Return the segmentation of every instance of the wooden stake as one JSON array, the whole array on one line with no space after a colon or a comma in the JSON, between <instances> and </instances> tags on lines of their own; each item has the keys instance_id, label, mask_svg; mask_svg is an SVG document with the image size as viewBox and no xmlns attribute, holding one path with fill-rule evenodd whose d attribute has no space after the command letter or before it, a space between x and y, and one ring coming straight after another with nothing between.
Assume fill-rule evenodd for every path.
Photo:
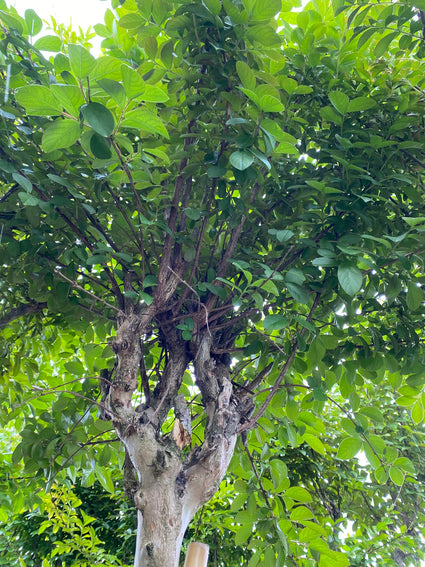
<instances>
[{"instance_id":1,"label":"wooden stake","mask_svg":"<svg viewBox=\"0 0 425 567\"><path fill-rule=\"evenodd\" d=\"M185 562L184 567L207 567L209 551L209 545L198 542L191 542L189 545Z\"/></svg>"}]
</instances>

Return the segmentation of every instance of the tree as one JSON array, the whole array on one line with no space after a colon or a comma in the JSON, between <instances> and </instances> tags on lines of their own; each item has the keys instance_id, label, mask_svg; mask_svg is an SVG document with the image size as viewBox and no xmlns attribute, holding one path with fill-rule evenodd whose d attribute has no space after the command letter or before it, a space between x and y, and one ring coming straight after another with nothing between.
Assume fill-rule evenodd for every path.
<instances>
[{"instance_id":1,"label":"tree","mask_svg":"<svg viewBox=\"0 0 425 567\"><path fill-rule=\"evenodd\" d=\"M112 493L111 462L123 467L124 488L137 507L138 525L134 567L178 566L182 538L196 512L214 496L228 470L241 477L223 501L244 508L227 527L236 532L237 545L249 540L250 565L349 565L344 552L344 525L352 517L362 542L352 541L361 565L369 561L367 537L377 544L383 559L399 564L423 548L420 536L422 494L414 466L422 457L412 440L421 437L423 416L424 227L423 0L391 5L313 1L297 12L291 2L248 0L114 2L94 31L103 38L101 57L90 53L90 34L79 36L55 24L52 34L37 38L43 23L32 9L22 17L0 0L2 89L1 170L2 347L3 351L2 420L21 433L9 467L22 472L10 479L5 507L41 504L34 487L75 481L80 473L85 487L97 480ZM376 514L367 520L358 499L365 501ZM367 472L354 458L360 454L367 460Z\"/></svg>"}]
</instances>

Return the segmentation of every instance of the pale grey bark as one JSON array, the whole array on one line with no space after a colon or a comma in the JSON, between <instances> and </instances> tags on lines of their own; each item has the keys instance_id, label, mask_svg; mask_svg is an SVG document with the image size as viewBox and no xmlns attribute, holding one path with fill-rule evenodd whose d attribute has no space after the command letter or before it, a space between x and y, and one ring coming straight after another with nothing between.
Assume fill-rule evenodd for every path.
<instances>
[{"instance_id":1,"label":"pale grey bark","mask_svg":"<svg viewBox=\"0 0 425 567\"><path fill-rule=\"evenodd\" d=\"M232 457L240 423L250 412L249 404L238 402L231 383L229 365L212 353L213 338L207 328L191 345L191 350L173 329L167 336L167 361L148 403L135 409L132 403L132 396L138 385L138 374L143 353L140 343L141 334L146 331L154 312L148 309L140 315L133 313L120 323L116 338L112 344L117 360L115 370L105 402L116 430L127 451L126 484L134 499L138 512L138 528L134 567L178 567L181 546L185 531L198 509L209 500L218 489ZM195 370L196 382L201 392L207 418L202 446L193 448L183 457L184 442L162 434L161 426L173 407L183 429L188 417L188 411L178 393L184 373L192 361ZM137 481L132 477L131 464L137 475Z\"/></svg>"}]
</instances>

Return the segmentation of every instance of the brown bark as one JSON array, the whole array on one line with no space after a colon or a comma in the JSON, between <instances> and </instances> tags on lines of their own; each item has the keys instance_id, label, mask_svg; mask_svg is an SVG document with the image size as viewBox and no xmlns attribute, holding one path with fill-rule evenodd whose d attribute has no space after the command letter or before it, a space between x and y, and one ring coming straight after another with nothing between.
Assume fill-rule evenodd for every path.
<instances>
[{"instance_id":1,"label":"brown bark","mask_svg":"<svg viewBox=\"0 0 425 567\"><path fill-rule=\"evenodd\" d=\"M29 314L33 314L42 312L47 306L47 302L42 302L30 301L29 303L21 304L19 307L10 309L4 316L0 317L0 328L4 327L16 319L17 319Z\"/></svg>"}]
</instances>

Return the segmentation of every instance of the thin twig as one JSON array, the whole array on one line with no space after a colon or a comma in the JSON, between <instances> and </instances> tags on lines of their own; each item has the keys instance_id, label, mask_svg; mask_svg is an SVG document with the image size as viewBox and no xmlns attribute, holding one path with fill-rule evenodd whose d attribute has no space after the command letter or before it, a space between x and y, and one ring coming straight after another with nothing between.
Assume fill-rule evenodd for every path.
<instances>
[{"instance_id":1,"label":"thin twig","mask_svg":"<svg viewBox=\"0 0 425 567\"><path fill-rule=\"evenodd\" d=\"M66 390L62 390L56 389L53 392L50 388L49 390L41 390L37 396L32 397L24 402L15 407L15 409L27 404L34 399L56 393L66 393L83 399L100 408L109 413L112 413L117 419L121 418L109 408L103 404L83 395L78 392Z\"/></svg>"},{"instance_id":2,"label":"thin twig","mask_svg":"<svg viewBox=\"0 0 425 567\"><path fill-rule=\"evenodd\" d=\"M275 383L272 387L268 396L263 404L254 416L248 421L239 427L239 433L247 430L254 426L264 413L281 384L284 379L286 374L294 359L299 347L298 341L295 341L292 348L289 356ZM320 296L321 294L318 292L306 320L310 321L319 302ZM300 332L300 335L304 335L307 329L303 328Z\"/></svg>"},{"instance_id":3,"label":"thin twig","mask_svg":"<svg viewBox=\"0 0 425 567\"><path fill-rule=\"evenodd\" d=\"M205 322L207 329L208 334L212 337L212 335L209 328L208 316L208 312L207 308L204 303L201 302L199 294L196 291L190 284L185 281L169 266L169 270L176 276L178 280L190 289L197 297L198 301L198 305L203 307L205 311Z\"/></svg>"},{"instance_id":4,"label":"thin twig","mask_svg":"<svg viewBox=\"0 0 425 567\"><path fill-rule=\"evenodd\" d=\"M51 485L57 476L65 467L68 462L72 460L72 459L76 454L87 446L93 444L93 440L113 430L112 427L110 430L104 431L90 438L90 440L86 442L81 444L61 465L60 467L53 475L49 480L48 478L48 483ZM39 488L36 493L43 489Z\"/></svg>"},{"instance_id":5,"label":"thin twig","mask_svg":"<svg viewBox=\"0 0 425 567\"><path fill-rule=\"evenodd\" d=\"M0 203L2 203L8 199L11 195L17 191L20 187L18 184L15 184L3 195L0 198Z\"/></svg>"},{"instance_id":6,"label":"thin twig","mask_svg":"<svg viewBox=\"0 0 425 567\"><path fill-rule=\"evenodd\" d=\"M249 459L251 466L257 480L259 486L262 493L267 506L270 512L271 517L275 520L277 520L273 512L271 503L269 499L268 494L263 485L260 477L256 468L255 463L251 454L249 450L246 431L241 434L241 439L247 455Z\"/></svg>"},{"instance_id":7,"label":"thin twig","mask_svg":"<svg viewBox=\"0 0 425 567\"><path fill-rule=\"evenodd\" d=\"M89 291L63 274L63 273L56 269L53 269L55 273L64 279L73 286L73 287L82 291L91 297L117 312L121 316L125 317L125 313L121 310L110 304L101 298L97 297L96 295Z\"/></svg>"}]
</instances>

